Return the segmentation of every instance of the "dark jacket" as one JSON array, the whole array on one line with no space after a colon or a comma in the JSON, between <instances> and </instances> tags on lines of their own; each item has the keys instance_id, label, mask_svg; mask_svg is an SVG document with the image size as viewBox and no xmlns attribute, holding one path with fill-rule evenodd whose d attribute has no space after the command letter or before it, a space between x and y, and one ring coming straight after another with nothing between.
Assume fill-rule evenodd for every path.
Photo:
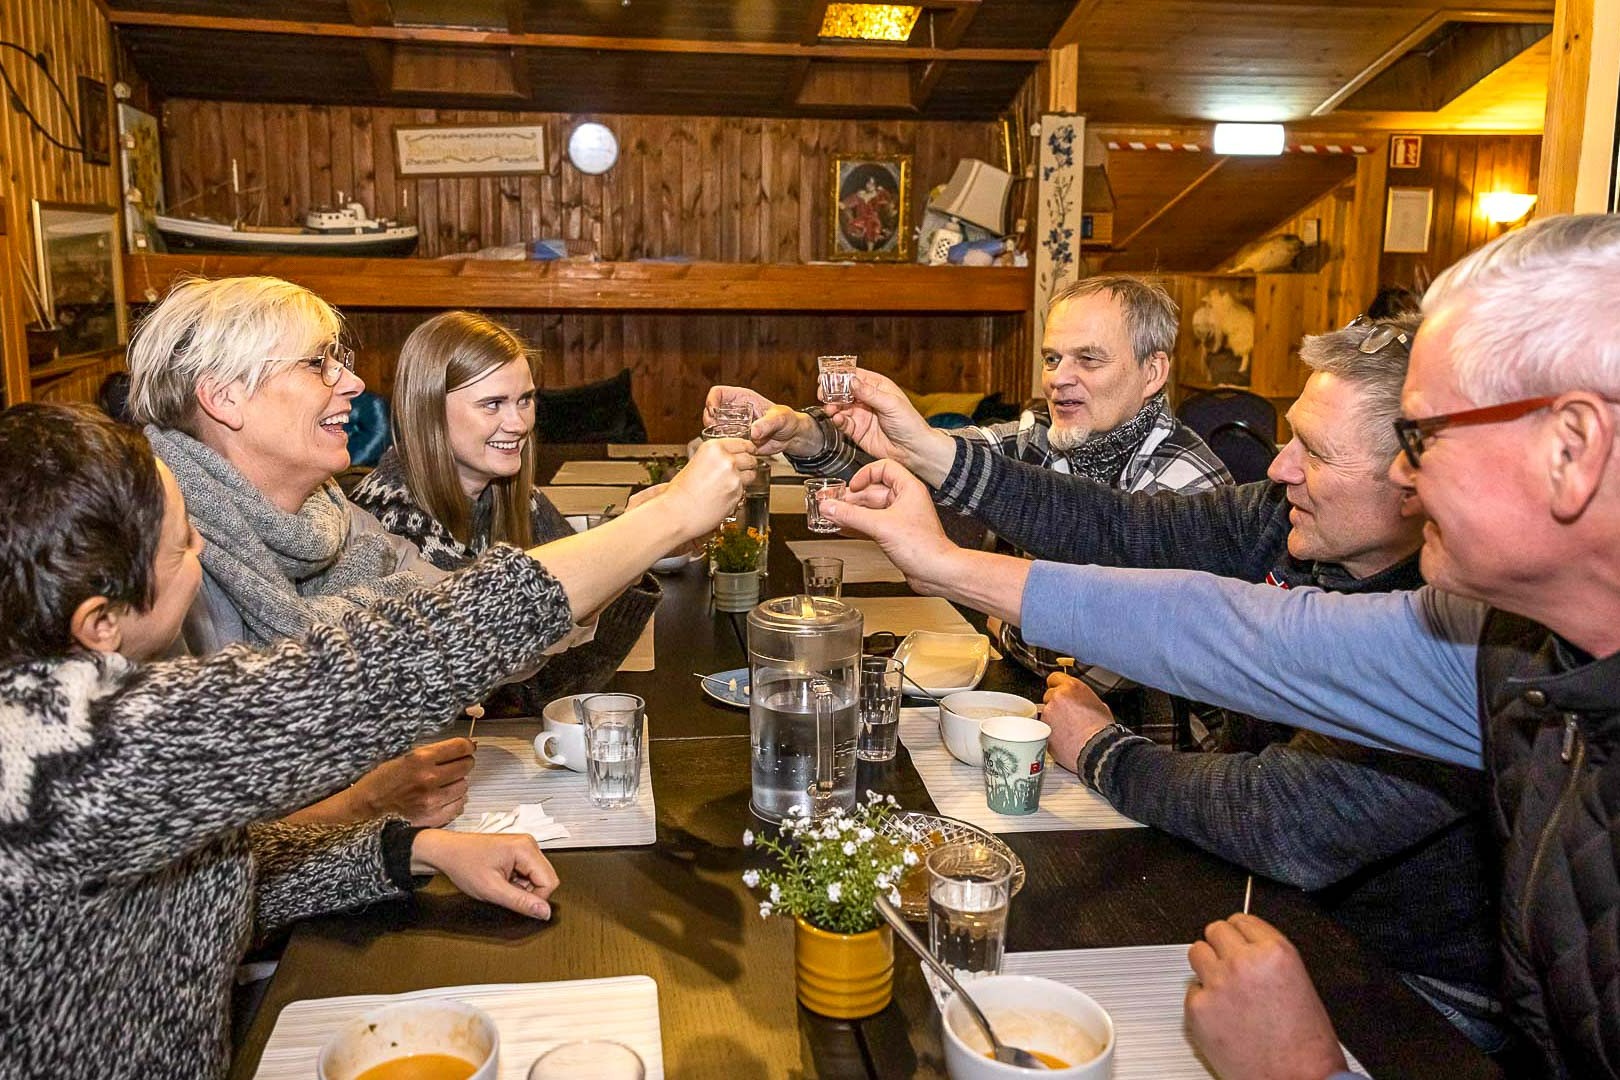
<instances>
[{"instance_id":1,"label":"dark jacket","mask_svg":"<svg viewBox=\"0 0 1620 1080\"><path fill-rule=\"evenodd\" d=\"M602 690L637 642L663 595L659 583L649 574L641 578L599 613L594 639L552 657L531 679L499 689L494 700L485 704L498 714L516 711L536 716L548 701L564 695ZM451 571L466 565L490 545L492 494L487 490L474 505L470 540L463 544L413 499L395 449L390 448L353 494L351 501L376 516L386 530L415 544L425 559L440 570ZM574 530L539 489L531 491L531 534L536 546L574 534Z\"/></svg>"},{"instance_id":2,"label":"dark jacket","mask_svg":"<svg viewBox=\"0 0 1620 1080\"><path fill-rule=\"evenodd\" d=\"M1484 783L1474 771L1303 732L1253 753L1178 754L1114 726L1090 741L1077 764L1079 776L1130 817L1179 836L1266 876L1316 892L1327 909L1395 969L1449 985L1422 984L1425 992L1477 1017L1493 1018L1498 952L1494 938L1495 896L1483 870L1490 839L1482 815ZM943 504L973 513L1006 539L1042 559L1129 567L1194 569L1254 582L1346 592L1412 589L1422 584L1414 556L1370 578L1356 580L1337 565L1296 560L1287 553L1288 509L1285 487L1267 481L1191 494L1134 495L1027 466L964 443L938 495Z\"/></svg>"},{"instance_id":3,"label":"dark jacket","mask_svg":"<svg viewBox=\"0 0 1620 1080\"><path fill-rule=\"evenodd\" d=\"M1545 1054L1549 1075L1575 1077L1620 1076L1620 654L1592 661L1542 626L1516 616L1492 612L1481 636L1477 673L1486 765L1493 783L1489 814L1502 843L1503 908L1501 920L1506 996L1520 1026Z\"/></svg>"}]
</instances>

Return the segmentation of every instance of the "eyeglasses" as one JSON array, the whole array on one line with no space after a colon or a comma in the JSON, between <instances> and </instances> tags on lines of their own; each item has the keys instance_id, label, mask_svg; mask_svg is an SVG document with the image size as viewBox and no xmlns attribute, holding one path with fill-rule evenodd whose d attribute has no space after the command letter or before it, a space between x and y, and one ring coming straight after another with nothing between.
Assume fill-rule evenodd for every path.
<instances>
[{"instance_id":1,"label":"eyeglasses","mask_svg":"<svg viewBox=\"0 0 1620 1080\"><path fill-rule=\"evenodd\" d=\"M1411 466L1417 468L1427 438L1449 427L1493 424L1515 420L1552 405L1558 399L1550 396L1542 396L1476 409L1418 419L1397 418L1393 423L1400 446Z\"/></svg>"},{"instance_id":2,"label":"eyeglasses","mask_svg":"<svg viewBox=\"0 0 1620 1080\"><path fill-rule=\"evenodd\" d=\"M318 368L323 384L327 387L334 387L341 379L345 371L351 372L355 371L355 353L353 349L336 341L327 344L318 355L299 359L298 362L307 366L314 370Z\"/></svg>"},{"instance_id":3,"label":"eyeglasses","mask_svg":"<svg viewBox=\"0 0 1620 1080\"><path fill-rule=\"evenodd\" d=\"M1347 330L1365 326L1367 330L1357 348L1360 353L1368 355L1376 354L1391 343L1396 342L1409 347L1411 335L1396 325L1386 322L1378 322L1360 313L1343 328Z\"/></svg>"}]
</instances>

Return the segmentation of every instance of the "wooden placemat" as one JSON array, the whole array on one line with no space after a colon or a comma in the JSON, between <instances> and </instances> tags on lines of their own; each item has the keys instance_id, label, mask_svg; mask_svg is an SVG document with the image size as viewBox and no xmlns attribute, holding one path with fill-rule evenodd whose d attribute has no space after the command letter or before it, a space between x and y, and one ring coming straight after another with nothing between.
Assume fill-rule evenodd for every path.
<instances>
[{"instance_id":1,"label":"wooden placemat","mask_svg":"<svg viewBox=\"0 0 1620 1080\"><path fill-rule=\"evenodd\" d=\"M904 583L904 575L872 540L835 539L831 540L793 540L788 542L788 547L799 560L814 557L832 557L844 560L844 583L851 584L882 582L889 583Z\"/></svg>"},{"instance_id":2,"label":"wooden placemat","mask_svg":"<svg viewBox=\"0 0 1620 1080\"><path fill-rule=\"evenodd\" d=\"M664 1077L657 983L645 975L596 979L433 988L396 995L370 995L298 1000L281 1011L255 1072L255 1080L308 1080L315 1076L319 1053L329 1038L353 1018L380 1007L402 1001L453 999L481 1009L492 1018L500 1034L498 1080L524 1080L534 1059L561 1043L583 1039L607 1039L627 1045L641 1057L648 1080Z\"/></svg>"},{"instance_id":3,"label":"wooden placemat","mask_svg":"<svg viewBox=\"0 0 1620 1080\"><path fill-rule=\"evenodd\" d=\"M562 463L549 483L555 485L644 485L650 482L646 467L642 462L633 460L571 460Z\"/></svg>"},{"instance_id":4,"label":"wooden placemat","mask_svg":"<svg viewBox=\"0 0 1620 1080\"><path fill-rule=\"evenodd\" d=\"M939 732L936 707L902 708L899 735L940 814L968 822L993 833L1105 829L1142 827L1117 811L1101 796L1070 774L1048 761L1038 810L1029 815L1002 815L987 806L982 770L962 763L949 753Z\"/></svg>"},{"instance_id":5,"label":"wooden placemat","mask_svg":"<svg viewBox=\"0 0 1620 1080\"><path fill-rule=\"evenodd\" d=\"M562 515L601 514L606 507L623 510L630 492L629 487L605 486L543 486L538 489L550 500Z\"/></svg>"}]
</instances>

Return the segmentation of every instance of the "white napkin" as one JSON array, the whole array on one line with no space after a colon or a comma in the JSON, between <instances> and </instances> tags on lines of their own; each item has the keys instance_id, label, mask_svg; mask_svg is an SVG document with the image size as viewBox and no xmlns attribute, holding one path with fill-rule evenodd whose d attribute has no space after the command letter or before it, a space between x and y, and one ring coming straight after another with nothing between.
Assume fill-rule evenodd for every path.
<instances>
[{"instance_id":1,"label":"white napkin","mask_svg":"<svg viewBox=\"0 0 1620 1080\"><path fill-rule=\"evenodd\" d=\"M567 828L547 815L541 804L520 804L509 812L485 812L472 831L478 833L496 833L529 834L538 842L568 838L570 834Z\"/></svg>"}]
</instances>

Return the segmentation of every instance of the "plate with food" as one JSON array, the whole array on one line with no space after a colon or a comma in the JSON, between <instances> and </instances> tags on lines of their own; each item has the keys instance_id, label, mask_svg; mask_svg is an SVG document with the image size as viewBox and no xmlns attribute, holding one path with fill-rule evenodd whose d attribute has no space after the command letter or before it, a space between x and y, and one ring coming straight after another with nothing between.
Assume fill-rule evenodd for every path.
<instances>
[{"instance_id":1,"label":"plate with food","mask_svg":"<svg viewBox=\"0 0 1620 1080\"><path fill-rule=\"evenodd\" d=\"M996 836L971 824L953 818L913 811L903 811L888 815L880 829L884 834L903 842L917 854L918 862L901 880L898 886L901 910L908 919L919 920L927 918L929 881L926 858L931 850L949 844L965 842L982 844L1007 858L1013 867L1009 896L1016 895L1025 883L1025 868L1016 854Z\"/></svg>"},{"instance_id":2,"label":"plate with food","mask_svg":"<svg viewBox=\"0 0 1620 1080\"><path fill-rule=\"evenodd\" d=\"M741 708L748 708L750 703L750 670L747 666L704 676L699 675L701 688L707 695L723 704Z\"/></svg>"}]
</instances>

